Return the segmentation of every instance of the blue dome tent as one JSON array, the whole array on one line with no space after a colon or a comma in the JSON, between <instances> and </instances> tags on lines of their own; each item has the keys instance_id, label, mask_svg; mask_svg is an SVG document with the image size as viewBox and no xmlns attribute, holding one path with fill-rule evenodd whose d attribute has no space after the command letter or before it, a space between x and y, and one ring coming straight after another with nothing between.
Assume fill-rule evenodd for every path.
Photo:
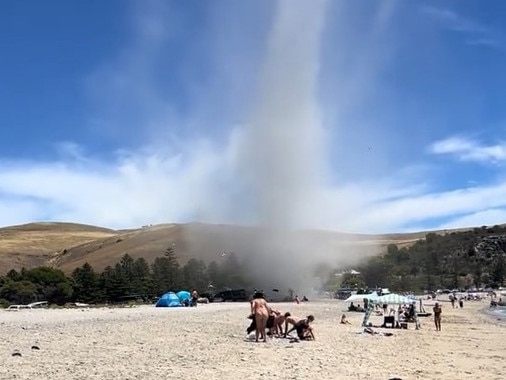
<instances>
[{"instance_id":1,"label":"blue dome tent","mask_svg":"<svg viewBox=\"0 0 506 380\"><path fill-rule=\"evenodd\" d=\"M182 301L180 302L188 301L188 303L191 299L191 293L187 291L178 291L180 292L176 293L177 297Z\"/></svg>"},{"instance_id":2,"label":"blue dome tent","mask_svg":"<svg viewBox=\"0 0 506 380\"><path fill-rule=\"evenodd\" d=\"M181 301L177 295L173 292L167 292L158 300L155 306L156 307L177 307L181 306Z\"/></svg>"}]
</instances>

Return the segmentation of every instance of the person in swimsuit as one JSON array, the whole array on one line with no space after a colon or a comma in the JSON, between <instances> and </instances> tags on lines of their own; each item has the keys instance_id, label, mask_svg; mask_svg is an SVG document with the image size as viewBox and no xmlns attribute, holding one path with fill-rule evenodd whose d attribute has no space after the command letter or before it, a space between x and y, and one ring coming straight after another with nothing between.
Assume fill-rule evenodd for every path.
<instances>
[{"instance_id":1,"label":"person in swimsuit","mask_svg":"<svg viewBox=\"0 0 506 380\"><path fill-rule=\"evenodd\" d=\"M281 314L278 310L269 308L270 312L267 322L266 328L269 330L268 335L272 337L276 335L277 335L276 328L276 320L277 316Z\"/></svg>"},{"instance_id":2,"label":"person in swimsuit","mask_svg":"<svg viewBox=\"0 0 506 380\"><path fill-rule=\"evenodd\" d=\"M298 337L301 340L311 340L309 339L315 340L315 338L310 323L314 321L314 316L310 315L306 318L298 321L290 330L285 333L288 334L292 331L296 329Z\"/></svg>"},{"instance_id":3,"label":"person in swimsuit","mask_svg":"<svg viewBox=\"0 0 506 380\"><path fill-rule=\"evenodd\" d=\"M434 315L434 319L436 330L437 331L441 331L441 319L442 309L440 305L436 302L434 307L433 309Z\"/></svg>"},{"instance_id":4,"label":"person in swimsuit","mask_svg":"<svg viewBox=\"0 0 506 380\"><path fill-rule=\"evenodd\" d=\"M280 336L284 335L283 334L283 325L285 322L287 317L288 318L292 315L288 312L284 314L278 313L280 314L276 316L276 320L274 322L276 330L276 334L277 334ZM286 327L285 330L286 332Z\"/></svg>"},{"instance_id":5,"label":"person in swimsuit","mask_svg":"<svg viewBox=\"0 0 506 380\"><path fill-rule=\"evenodd\" d=\"M256 326L255 333L255 341L258 342L261 337L265 343L267 341L266 336L266 332L267 322L271 313L268 305L264 297L263 293L258 292L254 294L253 299L251 303L251 313L254 318Z\"/></svg>"},{"instance_id":6,"label":"person in swimsuit","mask_svg":"<svg viewBox=\"0 0 506 380\"><path fill-rule=\"evenodd\" d=\"M288 327L289 324L293 326L295 326L298 321L299 323L300 319L300 318L293 316L289 313L285 313L285 319L284 337L288 336L287 335Z\"/></svg>"}]
</instances>

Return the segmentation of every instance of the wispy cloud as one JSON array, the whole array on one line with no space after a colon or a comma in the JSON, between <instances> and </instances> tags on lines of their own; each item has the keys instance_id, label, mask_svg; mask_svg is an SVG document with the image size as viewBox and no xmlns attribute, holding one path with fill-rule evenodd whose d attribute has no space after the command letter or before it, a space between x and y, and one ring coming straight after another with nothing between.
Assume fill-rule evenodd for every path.
<instances>
[{"instance_id":1,"label":"wispy cloud","mask_svg":"<svg viewBox=\"0 0 506 380\"><path fill-rule=\"evenodd\" d=\"M472 139L463 137L451 137L437 141L429 147L429 152L434 154L443 155L448 155L462 161L471 161L485 163L498 163L506 160L506 143L501 143L489 145L484 144Z\"/></svg>"},{"instance_id":2,"label":"wispy cloud","mask_svg":"<svg viewBox=\"0 0 506 380\"><path fill-rule=\"evenodd\" d=\"M454 10L444 8L440 8L432 6L422 6L421 11L440 23L442 27L450 31L462 33L465 39L464 42L469 45L489 47L492 48L502 48L504 44L503 38L488 26L478 21L465 16Z\"/></svg>"}]
</instances>

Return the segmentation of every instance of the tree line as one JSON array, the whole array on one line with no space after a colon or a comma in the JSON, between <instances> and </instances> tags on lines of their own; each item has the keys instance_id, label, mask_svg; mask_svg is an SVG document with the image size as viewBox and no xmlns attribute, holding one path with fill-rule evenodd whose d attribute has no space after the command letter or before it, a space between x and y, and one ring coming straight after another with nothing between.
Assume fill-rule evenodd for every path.
<instances>
[{"instance_id":1,"label":"tree line","mask_svg":"<svg viewBox=\"0 0 506 380\"><path fill-rule=\"evenodd\" d=\"M430 233L409 247L399 247L393 243L388 246L384 255L373 257L358 267L360 274L345 274L342 278L341 286L362 287L386 287L395 291L433 291L441 289L497 288L503 285L506 278L506 226L485 227L470 230L443 234Z\"/></svg>"},{"instance_id":2,"label":"tree line","mask_svg":"<svg viewBox=\"0 0 506 380\"><path fill-rule=\"evenodd\" d=\"M61 270L48 267L39 267L31 269L11 270L4 276L0 276L0 303L4 305L15 304L27 304L32 302L41 301L62 305L69 302L98 303L116 302L122 298L134 295L141 297L147 301L168 291L190 290L194 289L201 293L228 287L232 288L248 286L248 281L244 275L237 257L232 253L226 255L220 263L213 261L206 265L203 261L192 258L184 266L180 265L173 246L169 246L162 257L157 257L151 265L142 257L134 259L127 253L113 266L108 266L101 272L97 272L88 262L77 268L68 276Z\"/></svg>"}]
</instances>

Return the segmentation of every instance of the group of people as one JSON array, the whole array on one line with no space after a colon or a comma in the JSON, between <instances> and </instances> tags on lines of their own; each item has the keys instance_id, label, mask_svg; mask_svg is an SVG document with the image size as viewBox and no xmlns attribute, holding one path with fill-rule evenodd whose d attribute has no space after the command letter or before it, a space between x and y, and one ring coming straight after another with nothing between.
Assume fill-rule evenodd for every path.
<instances>
[{"instance_id":1,"label":"group of people","mask_svg":"<svg viewBox=\"0 0 506 380\"><path fill-rule=\"evenodd\" d=\"M310 325L314 320L314 316L310 315L305 318L300 318L293 316L288 312L282 313L278 310L271 308L265 299L264 292L256 291L250 304L251 309L249 318L253 320L247 330L248 335L255 330L255 341L258 342L260 338L266 343L268 334L272 337L286 337L295 330L300 340L315 340L312 327Z\"/></svg>"}]
</instances>

